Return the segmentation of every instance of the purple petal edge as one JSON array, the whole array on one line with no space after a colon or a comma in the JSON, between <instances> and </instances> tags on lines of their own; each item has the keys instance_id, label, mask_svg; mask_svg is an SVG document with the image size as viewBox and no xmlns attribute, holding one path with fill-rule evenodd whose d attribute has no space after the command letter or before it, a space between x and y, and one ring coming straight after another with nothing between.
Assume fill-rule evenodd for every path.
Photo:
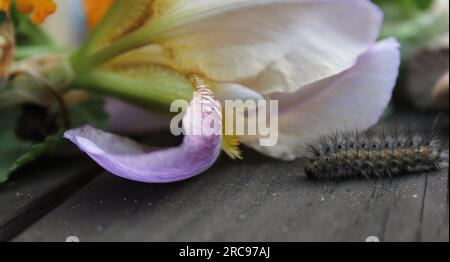
<instances>
[{"instance_id":1,"label":"purple petal edge","mask_svg":"<svg viewBox=\"0 0 450 262\"><path fill-rule=\"evenodd\" d=\"M222 139L222 135L186 135L182 144L178 147L170 148L154 151L127 138L111 134L94 128L90 126L86 126L75 129L66 132L64 136L75 144L101 166L113 174L120 177L138 182L151 183L167 183L185 180L201 174L212 166L220 155ZM192 123L195 125L204 125L203 120L212 114L219 120L217 123L221 123L220 109L209 110L207 114L202 114L202 123ZM190 121L187 115L182 121ZM191 106L189 110L192 110L192 103Z\"/></svg>"}]
</instances>

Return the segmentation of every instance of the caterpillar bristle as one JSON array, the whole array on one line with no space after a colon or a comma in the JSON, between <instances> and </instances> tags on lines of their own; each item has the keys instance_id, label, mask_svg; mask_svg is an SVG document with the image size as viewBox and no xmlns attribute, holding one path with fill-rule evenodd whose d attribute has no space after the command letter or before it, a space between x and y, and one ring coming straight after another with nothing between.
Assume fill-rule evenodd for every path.
<instances>
[{"instance_id":1,"label":"caterpillar bristle","mask_svg":"<svg viewBox=\"0 0 450 262\"><path fill-rule=\"evenodd\" d=\"M432 132L428 135L406 131L395 130L391 132L375 132L339 131L327 136L323 136L307 146L309 163L305 169L306 174L310 179L321 180L339 180L351 178L377 178L398 176L416 173L437 171L448 167L448 152L441 149L440 142L437 132Z\"/></svg>"}]
</instances>

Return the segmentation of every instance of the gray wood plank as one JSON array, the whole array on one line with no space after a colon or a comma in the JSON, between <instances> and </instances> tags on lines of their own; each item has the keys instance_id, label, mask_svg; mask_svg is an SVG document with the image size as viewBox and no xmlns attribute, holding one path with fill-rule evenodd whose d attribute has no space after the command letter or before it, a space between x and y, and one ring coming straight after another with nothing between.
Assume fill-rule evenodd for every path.
<instances>
[{"instance_id":1,"label":"gray wood plank","mask_svg":"<svg viewBox=\"0 0 450 262\"><path fill-rule=\"evenodd\" d=\"M427 175L423 174L384 180L355 180L340 182L314 182L306 179L303 169L305 163L301 160L289 163L273 160L248 151L245 160L233 162L223 157L211 170L199 177L180 183L164 185L149 185L131 182L104 173L64 203L17 237L14 241L63 241L69 236L77 236L82 241L364 241L370 236L376 236L382 241L449 241L448 192L448 170ZM401 114L380 126L387 127L405 125L432 128L435 117L431 115ZM448 119L438 126L442 132L443 142L448 148Z\"/></svg>"},{"instance_id":2,"label":"gray wood plank","mask_svg":"<svg viewBox=\"0 0 450 262\"><path fill-rule=\"evenodd\" d=\"M23 230L28 227L63 202L73 193L93 179L94 174L98 174L100 169L85 158L76 157L69 160L64 158L43 159L38 163L31 165L14 175L11 180L0 187L0 241L8 240L15 236Z\"/></svg>"}]
</instances>

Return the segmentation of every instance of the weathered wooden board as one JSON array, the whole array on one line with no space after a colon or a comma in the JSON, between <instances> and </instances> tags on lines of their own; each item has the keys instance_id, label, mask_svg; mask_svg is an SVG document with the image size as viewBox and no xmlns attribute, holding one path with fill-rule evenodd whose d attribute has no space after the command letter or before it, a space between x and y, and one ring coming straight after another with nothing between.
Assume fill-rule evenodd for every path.
<instances>
[{"instance_id":1,"label":"weathered wooden board","mask_svg":"<svg viewBox=\"0 0 450 262\"><path fill-rule=\"evenodd\" d=\"M104 173L13 240L18 241L63 241L69 236L76 236L82 241L364 241L370 236L376 236L382 241L449 241L448 170L428 175L422 174L393 179L367 181L360 180L320 183L307 180L303 174L304 161L287 163L260 156L252 152L247 152L245 161L232 162L224 158L211 170L199 177L180 183L164 185L149 185L130 182ZM383 127L406 125L415 128L431 128L436 117L427 115L422 116L401 114L386 122ZM448 148L448 116L442 125L438 125L445 143Z\"/></svg>"},{"instance_id":2,"label":"weathered wooden board","mask_svg":"<svg viewBox=\"0 0 450 262\"><path fill-rule=\"evenodd\" d=\"M0 241L8 240L52 210L81 187L93 179L94 174L98 174L99 168L94 165L85 158L78 157L71 159L54 159L42 160L39 164L34 164L14 175L10 182L0 186Z\"/></svg>"}]
</instances>

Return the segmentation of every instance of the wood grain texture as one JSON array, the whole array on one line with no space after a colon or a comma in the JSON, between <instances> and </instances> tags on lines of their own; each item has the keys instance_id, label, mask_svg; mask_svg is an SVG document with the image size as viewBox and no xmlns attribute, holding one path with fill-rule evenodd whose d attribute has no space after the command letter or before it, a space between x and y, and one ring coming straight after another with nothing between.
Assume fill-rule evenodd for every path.
<instances>
[{"instance_id":1,"label":"wood grain texture","mask_svg":"<svg viewBox=\"0 0 450 262\"><path fill-rule=\"evenodd\" d=\"M81 187L93 179L94 175L98 173L100 169L94 165L85 158L76 157L72 159L48 159L39 163L33 164L14 175L10 181L0 187L0 241L8 240L15 236L36 221L51 211Z\"/></svg>"},{"instance_id":2,"label":"wood grain texture","mask_svg":"<svg viewBox=\"0 0 450 262\"><path fill-rule=\"evenodd\" d=\"M431 174L421 174L387 180L355 180L323 183L309 181L304 174L304 160L288 163L267 158L247 150L245 161L230 161L224 157L209 171L201 176L181 183L162 185L148 185L131 182L104 173L21 234L16 237L14 241L63 241L69 236L77 236L83 241L364 241L370 236L377 236L382 241L449 241L448 170ZM431 129L435 119L434 115L398 114L378 127L383 128L406 126L415 129ZM444 145L448 148L448 115L437 126L441 131Z\"/></svg>"}]
</instances>

